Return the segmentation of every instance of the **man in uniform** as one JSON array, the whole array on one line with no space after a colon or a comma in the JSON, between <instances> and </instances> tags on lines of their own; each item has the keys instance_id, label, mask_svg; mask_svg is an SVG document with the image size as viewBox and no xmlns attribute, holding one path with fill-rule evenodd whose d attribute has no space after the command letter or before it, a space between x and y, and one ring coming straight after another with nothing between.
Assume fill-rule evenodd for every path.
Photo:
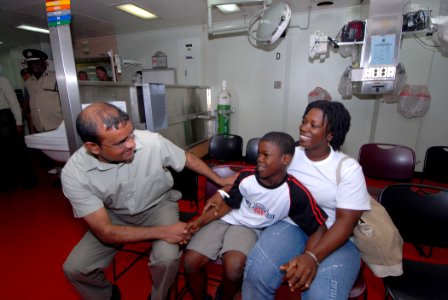
<instances>
[{"instance_id":1,"label":"man in uniform","mask_svg":"<svg viewBox=\"0 0 448 300\"><path fill-rule=\"evenodd\" d=\"M42 51L35 49L26 49L22 52L31 71L32 75L24 84L29 94L30 111L31 115L31 123L30 130L32 133L39 132L43 132L55 129L60 125L63 119L59 95L57 87L56 76L54 71L47 70L47 54Z\"/></svg>"}]
</instances>

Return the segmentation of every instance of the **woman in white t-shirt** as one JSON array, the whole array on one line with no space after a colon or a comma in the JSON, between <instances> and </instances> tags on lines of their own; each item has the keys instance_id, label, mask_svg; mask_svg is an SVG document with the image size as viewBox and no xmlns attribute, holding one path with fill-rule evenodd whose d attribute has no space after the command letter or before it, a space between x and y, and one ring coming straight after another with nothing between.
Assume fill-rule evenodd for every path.
<instances>
[{"instance_id":1,"label":"woman in white t-shirt","mask_svg":"<svg viewBox=\"0 0 448 300\"><path fill-rule=\"evenodd\" d=\"M285 276L291 289L303 290L302 299L341 299L346 300L359 272L361 259L358 250L350 239L355 225L358 221L363 211L370 209L369 199L361 167L355 159L348 159L342 164L340 184L336 183L336 169L340 160L345 156L340 150L350 126L350 114L342 103L321 100L310 103L306 109L300 127L300 141L288 171L300 181L313 195L317 203L328 215L327 225L328 231L316 245L308 245L308 238L299 227L286 222L279 222L264 230L248 256L245 270L243 288L243 299L274 299L275 292Z\"/></svg>"}]
</instances>

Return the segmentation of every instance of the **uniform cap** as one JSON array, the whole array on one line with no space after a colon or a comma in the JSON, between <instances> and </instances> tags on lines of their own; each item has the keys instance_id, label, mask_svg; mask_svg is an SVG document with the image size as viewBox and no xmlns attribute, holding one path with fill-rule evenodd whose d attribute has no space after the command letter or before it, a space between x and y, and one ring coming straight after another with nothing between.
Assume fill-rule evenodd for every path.
<instances>
[{"instance_id":1,"label":"uniform cap","mask_svg":"<svg viewBox=\"0 0 448 300\"><path fill-rule=\"evenodd\" d=\"M48 58L47 54L44 52L40 50L36 49L25 49L23 52L23 56L25 57L25 61L27 62L32 61L43 60L47 60Z\"/></svg>"}]
</instances>

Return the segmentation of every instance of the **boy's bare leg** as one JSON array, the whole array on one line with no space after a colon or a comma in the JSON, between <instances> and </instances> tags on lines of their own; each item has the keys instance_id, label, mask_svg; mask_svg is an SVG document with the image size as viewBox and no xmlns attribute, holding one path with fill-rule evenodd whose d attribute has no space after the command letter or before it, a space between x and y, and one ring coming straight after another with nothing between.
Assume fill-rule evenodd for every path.
<instances>
[{"instance_id":1,"label":"boy's bare leg","mask_svg":"<svg viewBox=\"0 0 448 300\"><path fill-rule=\"evenodd\" d=\"M223 266L224 268L222 278L222 300L232 300L241 288L244 268L247 256L242 253L238 251L229 251L223 254Z\"/></svg>"},{"instance_id":2,"label":"boy's bare leg","mask_svg":"<svg viewBox=\"0 0 448 300\"><path fill-rule=\"evenodd\" d=\"M187 288L193 300L202 300L207 299L207 278L206 265L210 262L209 258L195 251L190 250L186 250L184 256L184 266L186 277Z\"/></svg>"}]
</instances>

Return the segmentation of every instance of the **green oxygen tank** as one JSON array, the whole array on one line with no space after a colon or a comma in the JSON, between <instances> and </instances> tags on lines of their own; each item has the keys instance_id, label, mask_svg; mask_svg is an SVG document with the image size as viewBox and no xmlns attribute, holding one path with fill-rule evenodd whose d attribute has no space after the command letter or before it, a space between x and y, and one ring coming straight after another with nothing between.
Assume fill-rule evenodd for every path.
<instances>
[{"instance_id":1,"label":"green oxygen tank","mask_svg":"<svg viewBox=\"0 0 448 300\"><path fill-rule=\"evenodd\" d=\"M218 94L218 104L217 108L218 124L218 133L221 134L229 134L230 132L230 120L231 106L230 102L231 100L231 96L229 92L227 90L227 84L225 80L222 81L222 86L221 90Z\"/></svg>"}]
</instances>

